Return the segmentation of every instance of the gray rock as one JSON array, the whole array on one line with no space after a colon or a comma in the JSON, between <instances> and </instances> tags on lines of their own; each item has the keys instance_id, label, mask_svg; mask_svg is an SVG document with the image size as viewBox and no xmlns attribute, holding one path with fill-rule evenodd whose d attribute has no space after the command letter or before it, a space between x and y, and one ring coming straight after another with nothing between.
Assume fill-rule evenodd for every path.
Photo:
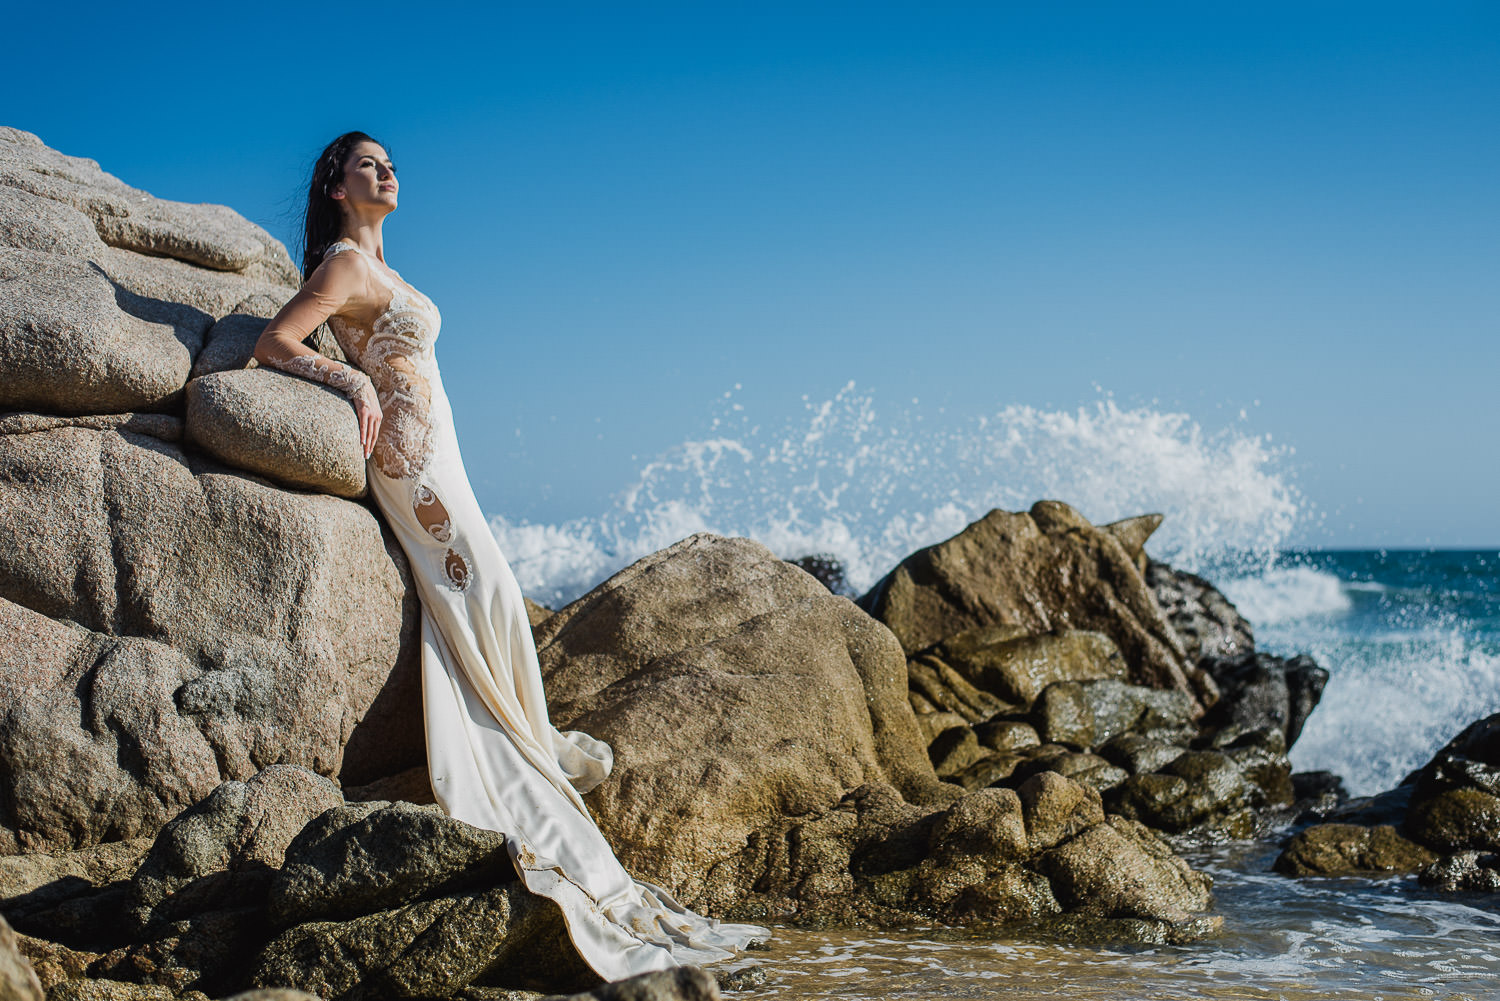
<instances>
[{"instance_id":1,"label":"gray rock","mask_svg":"<svg viewBox=\"0 0 1500 1001\"><path fill-rule=\"evenodd\" d=\"M99 237L106 243L153 255L166 255L210 269L245 272L260 280L295 286L299 283L299 274L282 247L267 232L226 207L215 205L193 205L162 200L125 184L102 170L94 160L66 155L47 147L37 136L14 128L0 128L0 185L74 207L93 222Z\"/></svg>"},{"instance_id":2,"label":"gray rock","mask_svg":"<svg viewBox=\"0 0 1500 1001\"><path fill-rule=\"evenodd\" d=\"M343 497L359 497L366 489L365 460L359 441L358 424L351 404L342 394L319 384L265 368L247 371L219 372L195 379L188 385L186 426L189 440L227 464L261 474L290 486L321 491Z\"/></svg>"},{"instance_id":3,"label":"gray rock","mask_svg":"<svg viewBox=\"0 0 1500 1001\"><path fill-rule=\"evenodd\" d=\"M1232 837L1249 837L1257 823L1252 809L1257 800L1252 788L1232 759L1222 753L1210 751L1190 751L1178 756L1156 773L1131 776L1111 793L1110 808L1126 818L1139 821L1154 829L1177 833L1198 829Z\"/></svg>"},{"instance_id":4,"label":"gray rock","mask_svg":"<svg viewBox=\"0 0 1500 1001\"><path fill-rule=\"evenodd\" d=\"M73 206L8 186L0 185L0 246L13 247L73 257L86 258L99 252L103 245L92 222Z\"/></svg>"},{"instance_id":5,"label":"gray rock","mask_svg":"<svg viewBox=\"0 0 1500 1001\"><path fill-rule=\"evenodd\" d=\"M400 552L367 508L343 500L274 489L155 438L73 427L0 438L0 631L15 639L0 647L0 794L0 853L65 849L150 834L227 779L244 780L272 763L299 764L352 785L398 771L423 760L415 638L418 612Z\"/></svg>"},{"instance_id":6,"label":"gray rock","mask_svg":"<svg viewBox=\"0 0 1500 1001\"><path fill-rule=\"evenodd\" d=\"M0 248L0 281L6 288L0 311L0 409L37 409L67 414L160 410L173 402L187 380L193 350L198 347L211 318L187 308L146 301L123 290L96 264L76 258L21 249Z\"/></svg>"},{"instance_id":7,"label":"gray rock","mask_svg":"<svg viewBox=\"0 0 1500 1001\"><path fill-rule=\"evenodd\" d=\"M1126 733L1117 735L1106 742L1099 749L1100 755L1131 774L1147 774L1159 770L1184 753L1185 747L1146 736Z\"/></svg>"},{"instance_id":8,"label":"gray rock","mask_svg":"<svg viewBox=\"0 0 1500 1001\"><path fill-rule=\"evenodd\" d=\"M33 433L67 427L76 427L97 430L110 430L153 437L163 441L178 442L183 438L183 423L181 418L166 414L139 414L135 413L62 416L21 412L0 415L0 435Z\"/></svg>"},{"instance_id":9,"label":"gray rock","mask_svg":"<svg viewBox=\"0 0 1500 1001\"><path fill-rule=\"evenodd\" d=\"M1235 657L1255 651L1252 627L1222 593L1204 578L1154 560L1147 560L1144 570L1145 580L1163 614L1179 637L1190 659L1195 662L1207 657Z\"/></svg>"},{"instance_id":10,"label":"gray rock","mask_svg":"<svg viewBox=\"0 0 1500 1001\"><path fill-rule=\"evenodd\" d=\"M296 765L272 765L244 782L228 781L167 824L132 879L129 917L138 931L152 924L229 904L258 904L282 863L287 846L313 818L344 803L338 787L328 779Z\"/></svg>"},{"instance_id":11,"label":"gray rock","mask_svg":"<svg viewBox=\"0 0 1500 1001\"><path fill-rule=\"evenodd\" d=\"M426 900L342 922L311 922L289 929L272 941L255 961L249 982L256 987L289 987L326 997L337 997L353 1001L399 998L446 997L468 986L537 987L580 986L595 979L569 942L561 914L551 902L527 893L517 882L507 885Z\"/></svg>"},{"instance_id":12,"label":"gray rock","mask_svg":"<svg viewBox=\"0 0 1500 1001\"><path fill-rule=\"evenodd\" d=\"M477 828L447 816L439 808L370 802L333 809L311 821L291 843L280 871L269 889L268 914L278 928L309 921L346 920L461 887L492 885L516 880L516 872L508 854L504 834Z\"/></svg>"}]
</instances>

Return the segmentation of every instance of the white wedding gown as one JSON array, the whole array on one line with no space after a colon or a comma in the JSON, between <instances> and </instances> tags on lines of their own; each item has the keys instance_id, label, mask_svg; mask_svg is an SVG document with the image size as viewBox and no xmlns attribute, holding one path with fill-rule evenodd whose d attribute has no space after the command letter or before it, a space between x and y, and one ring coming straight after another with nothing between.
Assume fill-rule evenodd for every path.
<instances>
[{"instance_id":1,"label":"white wedding gown","mask_svg":"<svg viewBox=\"0 0 1500 1001\"><path fill-rule=\"evenodd\" d=\"M329 324L347 355L372 379L385 415L368 468L370 490L408 556L422 604L422 686L429 770L435 799L449 815L475 826L505 833L518 873L528 889L558 904L576 948L593 969L609 981L677 965L719 961L770 933L757 926L721 923L690 912L659 887L635 880L622 868L579 796L607 778L613 765L611 747L580 732L560 732L550 722L535 648L520 589L490 530L468 481L433 351L441 320L436 305L367 255L370 270L390 291L389 305L367 330L336 317ZM324 259L345 250L366 253L351 243L330 245Z\"/></svg>"}]
</instances>

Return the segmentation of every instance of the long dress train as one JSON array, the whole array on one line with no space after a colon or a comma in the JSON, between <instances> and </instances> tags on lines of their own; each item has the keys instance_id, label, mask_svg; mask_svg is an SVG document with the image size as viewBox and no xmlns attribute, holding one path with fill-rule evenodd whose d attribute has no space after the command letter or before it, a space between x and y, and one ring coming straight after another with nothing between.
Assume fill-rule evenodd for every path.
<instances>
[{"instance_id":1,"label":"long dress train","mask_svg":"<svg viewBox=\"0 0 1500 1001\"><path fill-rule=\"evenodd\" d=\"M614 763L610 746L578 731L560 732L550 722L535 647L519 587L477 504L463 464L433 352L441 316L432 302L367 256L370 273L391 292L388 306L367 330L336 317L330 324L344 350L374 382L385 416L367 471L372 494L408 557L422 603L422 685L429 768L435 798L447 813L470 824L506 833L512 860L528 889L557 903L579 954L603 977L612 980L676 965L722 960L770 932L757 926L722 923L688 911L660 887L633 879L618 862L580 797L607 777ZM362 249L341 241L329 247L324 257Z\"/></svg>"}]
</instances>

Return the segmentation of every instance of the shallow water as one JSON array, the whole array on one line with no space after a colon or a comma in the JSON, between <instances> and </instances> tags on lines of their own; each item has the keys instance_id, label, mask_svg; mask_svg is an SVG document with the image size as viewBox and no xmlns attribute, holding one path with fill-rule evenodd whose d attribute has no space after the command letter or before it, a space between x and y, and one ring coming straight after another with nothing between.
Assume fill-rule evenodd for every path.
<instances>
[{"instance_id":1,"label":"shallow water","mask_svg":"<svg viewBox=\"0 0 1500 1001\"><path fill-rule=\"evenodd\" d=\"M1500 997L1500 898L1471 895L1447 896L1423 892L1410 880L1323 879L1291 880L1268 871L1277 853L1276 845L1243 843L1187 853L1191 862L1216 877L1214 913L1224 916L1222 933L1190 945L1129 948L946 939L937 928L902 932L811 932L778 927L770 953L755 953L727 968L762 965L767 977L763 985L725 993L730 998L952 999L971 998L1046 999L1360 999L1437 998L1470 1001Z\"/></svg>"}]
</instances>

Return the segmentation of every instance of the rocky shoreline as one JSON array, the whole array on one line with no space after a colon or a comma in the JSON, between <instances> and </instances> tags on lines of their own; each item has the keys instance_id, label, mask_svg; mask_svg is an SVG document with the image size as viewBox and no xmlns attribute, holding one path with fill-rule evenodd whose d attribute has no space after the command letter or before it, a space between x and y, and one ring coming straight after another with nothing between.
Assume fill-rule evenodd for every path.
<instances>
[{"instance_id":1,"label":"rocky shoreline","mask_svg":"<svg viewBox=\"0 0 1500 1001\"><path fill-rule=\"evenodd\" d=\"M352 414L336 393L250 364L255 336L299 282L285 248L228 208L162 202L14 128L0 132L0 694L0 997L64 999L350 998L718 997L714 976L692 969L601 987L572 949L555 908L520 888L500 836L445 817L427 789L417 673L417 601L401 551L367 502ZM713 917L816 927L898 928L941 923L988 934L1131 942L1185 941L1215 932L1210 879L1177 856L1186 843L1292 835L1276 867L1291 876L1416 872L1438 889L1500 892L1500 716L1474 723L1395 791L1351 804L1331 774L1293 774L1288 757L1328 678L1312 660L1256 652L1251 627L1210 583L1147 557L1155 514L1097 527L1057 500L1021 512L993 511L950 539L910 555L864 596L841 596L837 564L814 556L790 564L753 541L698 534L632 564L561 610L531 609L554 722L610 742L617 770L587 801L625 867Z\"/></svg>"}]
</instances>

